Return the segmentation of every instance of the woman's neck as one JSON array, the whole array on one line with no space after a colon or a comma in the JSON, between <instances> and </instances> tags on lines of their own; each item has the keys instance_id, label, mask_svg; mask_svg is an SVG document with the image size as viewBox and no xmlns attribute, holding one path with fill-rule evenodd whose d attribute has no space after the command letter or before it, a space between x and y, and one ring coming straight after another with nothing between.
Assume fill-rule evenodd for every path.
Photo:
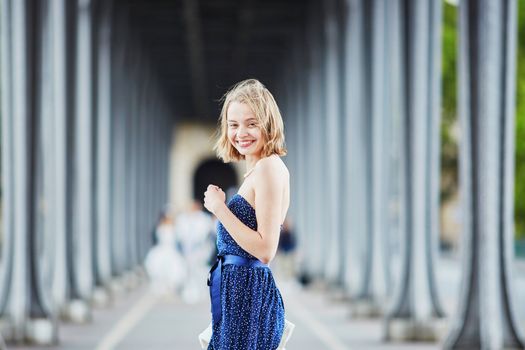
<instances>
[{"instance_id":1,"label":"woman's neck","mask_svg":"<svg viewBox=\"0 0 525 350\"><path fill-rule=\"evenodd\" d=\"M244 178L248 177L253 171L257 163L261 158L260 156L247 156L246 158L245 156L246 166L246 171L244 175Z\"/></svg>"},{"instance_id":2,"label":"woman's neck","mask_svg":"<svg viewBox=\"0 0 525 350\"><path fill-rule=\"evenodd\" d=\"M259 156L246 156L245 160L246 162L246 170L247 172L252 170L255 167L256 163L262 158Z\"/></svg>"}]
</instances>

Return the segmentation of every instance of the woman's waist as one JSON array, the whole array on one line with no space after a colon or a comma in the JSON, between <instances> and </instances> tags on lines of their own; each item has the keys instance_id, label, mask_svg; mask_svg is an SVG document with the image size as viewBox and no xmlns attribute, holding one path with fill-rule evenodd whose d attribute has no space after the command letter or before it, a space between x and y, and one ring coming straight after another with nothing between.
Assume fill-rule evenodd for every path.
<instances>
[{"instance_id":1,"label":"woman's waist","mask_svg":"<svg viewBox=\"0 0 525 350\"><path fill-rule=\"evenodd\" d=\"M249 253L245 251L245 250L238 246L222 244L217 246L217 251L218 251L217 255L218 257L222 256L233 255L241 257L247 259L257 259Z\"/></svg>"},{"instance_id":2,"label":"woman's waist","mask_svg":"<svg viewBox=\"0 0 525 350\"><path fill-rule=\"evenodd\" d=\"M269 269L268 265L264 263L250 255L246 255L230 254L219 254L217 258L221 260L223 266L234 265L232 266L251 268L265 268Z\"/></svg>"}]
</instances>

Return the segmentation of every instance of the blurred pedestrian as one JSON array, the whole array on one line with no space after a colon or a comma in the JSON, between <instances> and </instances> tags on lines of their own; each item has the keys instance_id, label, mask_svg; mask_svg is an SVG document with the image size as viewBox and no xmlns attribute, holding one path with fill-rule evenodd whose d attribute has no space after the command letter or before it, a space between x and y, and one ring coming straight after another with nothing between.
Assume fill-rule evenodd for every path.
<instances>
[{"instance_id":1,"label":"blurred pedestrian","mask_svg":"<svg viewBox=\"0 0 525 350\"><path fill-rule=\"evenodd\" d=\"M204 212L200 201L194 199L189 208L178 215L175 226L179 244L185 263L187 270L186 278L182 293L183 300L188 303L197 303L206 293L206 286L201 282L207 277L208 263L208 259L213 247L210 243L209 237L214 228L212 218L209 214Z\"/></svg>"},{"instance_id":2,"label":"blurred pedestrian","mask_svg":"<svg viewBox=\"0 0 525 350\"><path fill-rule=\"evenodd\" d=\"M184 260L176 249L176 238L172 218L168 213L163 213L160 217L155 232L156 240L157 244L151 248L147 254L144 262L145 268L150 278L152 292L158 295L169 295L179 290L185 278L186 273L186 269Z\"/></svg>"}]
</instances>

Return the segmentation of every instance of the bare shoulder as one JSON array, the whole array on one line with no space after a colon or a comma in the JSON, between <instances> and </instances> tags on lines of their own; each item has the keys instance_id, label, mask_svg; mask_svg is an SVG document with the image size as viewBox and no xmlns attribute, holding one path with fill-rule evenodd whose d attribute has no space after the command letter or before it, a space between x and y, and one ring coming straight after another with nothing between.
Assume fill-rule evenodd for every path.
<instances>
[{"instance_id":1,"label":"bare shoulder","mask_svg":"<svg viewBox=\"0 0 525 350\"><path fill-rule=\"evenodd\" d=\"M280 157L276 155L271 155L273 156L266 157L260 160L258 164L258 169L256 169L259 175L266 176L276 177L282 179L283 181L288 180L289 176L289 172L286 165Z\"/></svg>"},{"instance_id":2,"label":"bare shoulder","mask_svg":"<svg viewBox=\"0 0 525 350\"><path fill-rule=\"evenodd\" d=\"M254 173L256 183L255 188L256 196L255 194L256 201L258 197L257 193L262 193L262 200L272 198L282 204L280 222L283 222L289 206L290 200L290 176L286 165L279 156L275 155L260 160ZM275 207L276 210L279 207Z\"/></svg>"}]
</instances>

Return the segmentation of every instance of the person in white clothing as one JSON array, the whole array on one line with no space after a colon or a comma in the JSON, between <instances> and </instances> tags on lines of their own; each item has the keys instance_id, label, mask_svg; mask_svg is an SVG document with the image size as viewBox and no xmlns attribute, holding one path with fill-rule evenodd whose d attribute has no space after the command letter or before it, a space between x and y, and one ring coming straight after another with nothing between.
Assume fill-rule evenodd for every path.
<instances>
[{"instance_id":1,"label":"person in white clothing","mask_svg":"<svg viewBox=\"0 0 525 350\"><path fill-rule=\"evenodd\" d=\"M208 214L203 211L203 207L199 200L194 200L188 210L181 213L177 216L176 223L176 231L183 257L186 263L187 271L186 279L182 293L183 300L189 303L197 303L203 296L207 296L207 286L202 281L206 279L208 267L208 259L213 248L209 238L214 229L213 218Z\"/></svg>"},{"instance_id":2,"label":"person in white clothing","mask_svg":"<svg viewBox=\"0 0 525 350\"><path fill-rule=\"evenodd\" d=\"M167 214L162 214L155 232L157 244L150 249L145 259L144 265L150 279L152 292L158 295L170 294L179 290L182 286L185 280L187 271L184 260L180 254L176 249L176 236L173 224L173 220L171 216Z\"/></svg>"}]
</instances>

